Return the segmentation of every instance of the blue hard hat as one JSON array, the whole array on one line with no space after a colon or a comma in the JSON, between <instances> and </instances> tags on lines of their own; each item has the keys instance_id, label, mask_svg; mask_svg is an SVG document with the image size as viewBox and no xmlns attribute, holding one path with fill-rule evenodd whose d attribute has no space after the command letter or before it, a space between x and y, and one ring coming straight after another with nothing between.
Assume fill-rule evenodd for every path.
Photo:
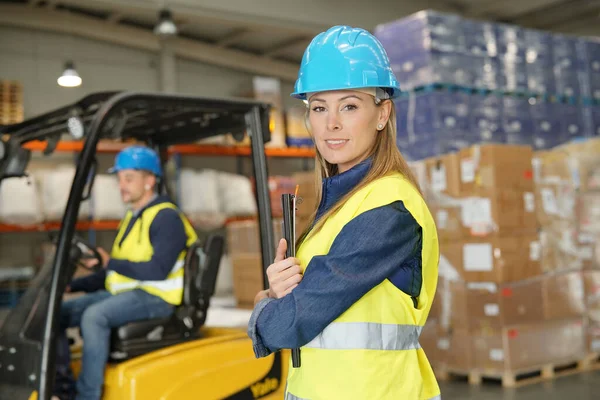
<instances>
[{"instance_id":1,"label":"blue hard hat","mask_svg":"<svg viewBox=\"0 0 600 400\"><path fill-rule=\"evenodd\" d=\"M366 30L347 26L335 26L321 33L314 38L306 49L301 62L298 78L295 84L294 92L291 96L305 101L307 93L335 90L367 88L382 88L390 98L398 97L401 92L400 86L391 68L389 59L385 50L379 40Z\"/></svg>"},{"instance_id":2,"label":"blue hard hat","mask_svg":"<svg viewBox=\"0 0 600 400\"><path fill-rule=\"evenodd\" d=\"M109 173L116 173L119 171L129 169L142 170L150 172L159 177L163 176L159 157L155 151L147 147L141 146L132 146L124 149L118 153L115 159L115 163L113 167L109 169Z\"/></svg>"}]
</instances>

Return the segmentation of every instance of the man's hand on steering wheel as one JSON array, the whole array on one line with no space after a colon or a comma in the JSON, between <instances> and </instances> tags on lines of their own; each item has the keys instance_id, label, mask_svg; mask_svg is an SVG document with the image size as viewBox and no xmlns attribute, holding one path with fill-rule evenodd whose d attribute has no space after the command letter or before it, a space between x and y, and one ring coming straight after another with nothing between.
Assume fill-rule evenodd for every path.
<instances>
[{"instance_id":1,"label":"man's hand on steering wheel","mask_svg":"<svg viewBox=\"0 0 600 400\"><path fill-rule=\"evenodd\" d=\"M91 245L77 236L74 236L73 243L72 256L76 263L82 267L92 270L99 270L106 267L110 258L110 256L104 249L95 247Z\"/></svg>"},{"instance_id":2,"label":"man's hand on steering wheel","mask_svg":"<svg viewBox=\"0 0 600 400\"><path fill-rule=\"evenodd\" d=\"M94 254L90 254L91 258L86 257L82 258L82 262L87 269L92 269L99 265L100 261ZM102 268L106 268L107 264L110 259L109 253L101 247L97 247L96 250L101 260L101 264Z\"/></svg>"}]
</instances>

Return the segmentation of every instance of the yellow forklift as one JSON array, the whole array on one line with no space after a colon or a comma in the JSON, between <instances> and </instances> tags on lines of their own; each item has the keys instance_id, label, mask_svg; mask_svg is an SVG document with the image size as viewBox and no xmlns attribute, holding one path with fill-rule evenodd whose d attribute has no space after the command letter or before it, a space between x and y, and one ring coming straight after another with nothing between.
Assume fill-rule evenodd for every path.
<instances>
[{"instance_id":1,"label":"yellow forklift","mask_svg":"<svg viewBox=\"0 0 600 400\"><path fill-rule=\"evenodd\" d=\"M266 268L274 258L274 242L264 143L270 141L268 105L252 101L127 92L102 92L89 95L77 102L14 125L0 126L0 180L25 176L32 153L27 148L28 143L41 140L47 143L44 154L49 155L55 150L61 135L68 133L84 142L56 243L56 250L53 261L43 266L17 304L9 313L0 329L0 400L50 400L54 383L57 328L63 294L74 273L78 261L87 254L100 257L93 247L76 235L76 222L81 202L89 198L97 167L97 147L101 139L142 142L158 150L165 165L170 146L189 143L217 135L232 134L239 140L250 135L262 255L264 287L267 287ZM206 239L193 245L188 251L185 268L183 301L171 318L133 322L112 331L109 363L106 370L103 400L283 399L289 354L287 350L259 359L255 358L251 342L244 329L203 327L213 292L224 242L221 236L209 235ZM168 192L168 185L163 180L159 185L162 193ZM73 369L77 375L78 362L74 354Z\"/></svg>"}]
</instances>

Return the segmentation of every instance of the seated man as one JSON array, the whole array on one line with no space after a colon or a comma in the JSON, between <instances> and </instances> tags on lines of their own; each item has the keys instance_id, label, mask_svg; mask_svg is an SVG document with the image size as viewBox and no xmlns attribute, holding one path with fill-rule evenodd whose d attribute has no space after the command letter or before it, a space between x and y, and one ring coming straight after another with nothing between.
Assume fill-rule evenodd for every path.
<instances>
[{"instance_id":1,"label":"seated man","mask_svg":"<svg viewBox=\"0 0 600 400\"><path fill-rule=\"evenodd\" d=\"M187 248L198 238L189 222L168 198L156 194L157 180L162 174L159 158L153 150L138 145L124 149L118 154L111 172L117 174L122 200L130 205L130 209L122 220L110 255L104 249L98 249L103 259L103 269L91 275L73 280L67 290L71 292L83 291L88 293L80 297L68 300L62 304L57 354L57 377L53 399L66 400L72 398L74 382L69 367L70 358L69 347L65 332L68 327L80 327L83 341L82 369L76 384L77 400L96 400L101 398L105 367L109 354L111 329L133 321L165 317L171 315L182 300L183 286L183 267Z\"/></svg>"}]
</instances>

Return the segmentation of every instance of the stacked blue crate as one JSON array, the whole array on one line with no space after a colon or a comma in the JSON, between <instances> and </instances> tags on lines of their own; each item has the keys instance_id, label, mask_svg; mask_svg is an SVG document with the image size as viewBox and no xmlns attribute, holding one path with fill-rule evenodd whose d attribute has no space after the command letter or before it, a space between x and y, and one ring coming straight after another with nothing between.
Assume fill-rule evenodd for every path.
<instances>
[{"instance_id":1,"label":"stacked blue crate","mask_svg":"<svg viewBox=\"0 0 600 400\"><path fill-rule=\"evenodd\" d=\"M529 29L524 30L525 46L526 46L525 57L527 69L527 86L528 91L539 94L552 95L556 93L556 89L554 71L554 62L552 46L552 37L549 33Z\"/></svg>"},{"instance_id":2,"label":"stacked blue crate","mask_svg":"<svg viewBox=\"0 0 600 400\"><path fill-rule=\"evenodd\" d=\"M394 70L404 90L414 90L412 104L408 97L397 102L398 118L398 143L413 158L423 158L476 143L505 143L530 145L537 149L546 149L578 137L600 134L600 107L593 104L600 102L600 40L584 39L518 27L513 25L472 21L453 15L429 11L422 11L406 18L379 26L374 30L389 54ZM431 87L445 88L446 92L440 91L427 92ZM500 97L490 93L504 93Z\"/></svg>"},{"instance_id":3,"label":"stacked blue crate","mask_svg":"<svg viewBox=\"0 0 600 400\"><path fill-rule=\"evenodd\" d=\"M501 96L493 94L485 95L476 94L471 96L470 101L470 123L468 133L468 138L469 144L482 143L506 143L506 134L503 128L502 119L502 114L503 102Z\"/></svg>"},{"instance_id":4,"label":"stacked blue crate","mask_svg":"<svg viewBox=\"0 0 600 400\"><path fill-rule=\"evenodd\" d=\"M397 123L398 132L397 141L398 145L405 155L412 160L425 158L456 150L466 146L472 142L469 137L470 125L469 103L470 97L467 93L447 91L431 91L419 93L413 93L409 96L396 101Z\"/></svg>"},{"instance_id":5,"label":"stacked blue crate","mask_svg":"<svg viewBox=\"0 0 600 400\"><path fill-rule=\"evenodd\" d=\"M533 124L533 129L532 146L537 150L548 149L564 142L564 133L560 118L558 113L560 104L542 101L537 101L537 99L529 99L530 108L530 112Z\"/></svg>"},{"instance_id":6,"label":"stacked blue crate","mask_svg":"<svg viewBox=\"0 0 600 400\"><path fill-rule=\"evenodd\" d=\"M504 96L502 99L502 115L501 113L502 127L507 144L532 145L533 141L534 121L532 117L530 103L528 99L510 96Z\"/></svg>"},{"instance_id":7,"label":"stacked blue crate","mask_svg":"<svg viewBox=\"0 0 600 400\"><path fill-rule=\"evenodd\" d=\"M513 92L518 91L525 91L527 88L527 73L525 32L522 28L515 26L503 24L496 24L495 27L496 40L498 52L496 59L498 67L498 87L503 91Z\"/></svg>"},{"instance_id":8,"label":"stacked blue crate","mask_svg":"<svg viewBox=\"0 0 600 400\"><path fill-rule=\"evenodd\" d=\"M556 92L560 95L571 97L589 97L589 75L585 52L586 50L582 40L578 38L559 34L551 35L552 41L552 51L554 63L554 76L556 84Z\"/></svg>"},{"instance_id":9,"label":"stacked blue crate","mask_svg":"<svg viewBox=\"0 0 600 400\"><path fill-rule=\"evenodd\" d=\"M586 38L579 41L581 52L583 53L584 61L588 74L588 79L589 89L586 94L586 97L590 97L597 101L600 101L600 39L596 38Z\"/></svg>"}]
</instances>

